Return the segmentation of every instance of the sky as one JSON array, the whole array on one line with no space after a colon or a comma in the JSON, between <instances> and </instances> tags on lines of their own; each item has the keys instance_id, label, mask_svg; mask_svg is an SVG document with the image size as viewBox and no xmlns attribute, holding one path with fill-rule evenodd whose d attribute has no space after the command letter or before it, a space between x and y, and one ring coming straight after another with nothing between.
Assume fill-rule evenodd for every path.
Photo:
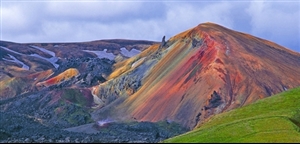
<instances>
[{"instance_id":1,"label":"sky","mask_svg":"<svg viewBox=\"0 0 300 144\"><path fill-rule=\"evenodd\" d=\"M143 40L160 41L164 35L167 39L179 33L187 30L205 22L212 22L234 30L250 34L276 43L297 52L300 52L300 0L232 0L155 0L54 0L0 0L1 15L1 40L22 43L28 43L37 42L41 43L54 42L81 42L105 39L126 39Z\"/></svg>"}]
</instances>

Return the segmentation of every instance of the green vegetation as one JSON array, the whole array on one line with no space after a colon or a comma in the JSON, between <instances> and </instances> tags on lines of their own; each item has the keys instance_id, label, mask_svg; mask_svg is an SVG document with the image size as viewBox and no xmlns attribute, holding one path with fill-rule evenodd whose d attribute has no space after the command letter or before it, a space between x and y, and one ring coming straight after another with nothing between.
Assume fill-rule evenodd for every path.
<instances>
[{"instance_id":1,"label":"green vegetation","mask_svg":"<svg viewBox=\"0 0 300 144\"><path fill-rule=\"evenodd\" d=\"M184 134L168 139L162 142L170 142L174 143L183 142L224 142L228 143L237 142L267 142L265 143L274 142L300 142L300 86L299 88L291 89L285 92L263 99L259 100L252 104L231 111L216 115L210 119L210 120L194 130Z\"/></svg>"},{"instance_id":2,"label":"green vegetation","mask_svg":"<svg viewBox=\"0 0 300 144\"><path fill-rule=\"evenodd\" d=\"M62 104L58 107L56 107L54 111L57 116L59 120L65 121L69 124L73 125L71 126L76 126L93 122L93 121L90 114L88 109L83 107L81 107L73 103L69 103L63 102L61 99L60 104Z\"/></svg>"},{"instance_id":3,"label":"green vegetation","mask_svg":"<svg viewBox=\"0 0 300 144\"><path fill-rule=\"evenodd\" d=\"M82 107L90 105L89 104L89 103L86 97L81 93L79 89L64 89L62 97L67 100L74 103L75 104Z\"/></svg>"},{"instance_id":4,"label":"green vegetation","mask_svg":"<svg viewBox=\"0 0 300 144\"><path fill-rule=\"evenodd\" d=\"M65 121L73 125L79 125L88 123L93 122L89 111L91 111L85 106L89 105L88 99L84 96L80 90L81 89L76 89L68 88L62 90L63 94L62 93L62 98L59 102L60 106L54 109L55 112L59 118L60 119Z\"/></svg>"}]
</instances>

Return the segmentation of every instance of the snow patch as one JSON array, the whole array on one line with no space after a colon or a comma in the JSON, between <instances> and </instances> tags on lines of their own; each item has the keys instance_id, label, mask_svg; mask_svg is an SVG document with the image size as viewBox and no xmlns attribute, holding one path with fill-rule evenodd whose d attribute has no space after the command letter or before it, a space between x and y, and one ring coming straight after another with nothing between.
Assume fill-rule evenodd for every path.
<instances>
[{"instance_id":1,"label":"snow patch","mask_svg":"<svg viewBox=\"0 0 300 144\"><path fill-rule=\"evenodd\" d=\"M133 49L129 51L125 48L124 47L120 49L122 54L127 57L132 57L140 53L142 51L135 49Z\"/></svg>"},{"instance_id":2,"label":"snow patch","mask_svg":"<svg viewBox=\"0 0 300 144\"><path fill-rule=\"evenodd\" d=\"M32 56L40 58L45 60L49 62L56 68L60 67L59 66L59 65L55 63L57 62L59 58L56 57L55 53L46 49L36 46L31 45L33 46L30 47L38 49L46 53L47 53L53 57L49 58L43 57L37 54L33 54L29 55Z\"/></svg>"},{"instance_id":3,"label":"snow patch","mask_svg":"<svg viewBox=\"0 0 300 144\"><path fill-rule=\"evenodd\" d=\"M57 57L46 58L41 56L37 54L31 54L30 56L36 57L42 59L43 59L49 62L56 68L60 67L59 66L59 65L55 63L59 60L58 59Z\"/></svg>"},{"instance_id":4,"label":"snow patch","mask_svg":"<svg viewBox=\"0 0 300 144\"><path fill-rule=\"evenodd\" d=\"M95 54L100 58L107 58L111 60L114 60L115 56L115 55L111 53L107 53L107 49L104 49L104 51L97 51L85 50L81 50L87 52L91 52Z\"/></svg>"},{"instance_id":5,"label":"snow patch","mask_svg":"<svg viewBox=\"0 0 300 144\"><path fill-rule=\"evenodd\" d=\"M3 60L9 61L21 64L23 69L29 70L29 66L19 60L13 56L9 54L8 54L10 58L14 59L12 60L10 60L3 58Z\"/></svg>"},{"instance_id":6,"label":"snow patch","mask_svg":"<svg viewBox=\"0 0 300 144\"><path fill-rule=\"evenodd\" d=\"M43 48L36 46L31 45L32 48L35 48L40 50L51 55L53 57L55 57L55 53L44 48Z\"/></svg>"},{"instance_id":7,"label":"snow patch","mask_svg":"<svg viewBox=\"0 0 300 144\"><path fill-rule=\"evenodd\" d=\"M57 68L60 66L57 64L56 63L58 59L59 58L55 57L55 53L51 51L47 50L46 49L35 46L30 46L33 48L39 49L40 50L51 55L53 57L49 58L46 58L41 56L37 54L31 54L27 56L31 56L36 57L42 59L43 59L49 62L56 68ZM5 47L0 46L2 48L10 52L20 55L26 55L9 49ZM6 61L11 61L19 63L21 62L19 60L15 61L17 60L8 60ZM25 68L29 66L25 65L22 61L21 63ZM8 55L12 58L14 56ZM16 59L15 57L12 59Z\"/></svg>"},{"instance_id":8,"label":"snow patch","mask_svg":"<svg viewBox=\"0 0 300 144\"><path fill-rule=\"evenodd\" d=\"M20 53L9 49L5 47L1 46L0 45L1 48L13 53L21 55L24 55Z\"/></svg>"}]
</instances>

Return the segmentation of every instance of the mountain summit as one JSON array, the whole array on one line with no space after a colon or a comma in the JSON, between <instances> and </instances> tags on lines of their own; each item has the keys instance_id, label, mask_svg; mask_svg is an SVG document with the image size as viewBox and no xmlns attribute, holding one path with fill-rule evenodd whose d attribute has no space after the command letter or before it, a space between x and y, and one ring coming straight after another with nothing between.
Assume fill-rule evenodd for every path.
<instances>
[{"instance_id":1,"label":"mountain summit","mask_svg":"<svg viewBox=\"0 0 300 144\"><path fill-rule=\"evenodd\" d=\"M294 52L275 43L243 33L235 31L213 23L203 23L168 39L164 35L161 42L117 39L72 43L35 43L21 44L10 42L0 41L0 119L0 142L71 142L157 142L183 133L198 126L204 127L218 117L211 118L212 116L241 107L270 96L300 86L300 53ZM231 119L239 120L238 116Z\"/></svg>"},{"instance_id":2,"label":"mountain summit","mask_svg":"<svg viewBox=\"0 0 300 144\"><path fill-rule=\"evenodd\" d=\"M283 47L275 43L247 34L235 31L213 23L204 23L179 34L160 44L154 44L138 55L115 64L113 71L106 82L94 87L92 93L98 97L99 104L108 108L99 109L94 116L100 119L108 116L117 118L130 119L155 122L165 120L178 122L191 128L203 122L213 115L249 104L255 101L289 89L300 86L300 54Z\"/></svg>"}]
</instances>

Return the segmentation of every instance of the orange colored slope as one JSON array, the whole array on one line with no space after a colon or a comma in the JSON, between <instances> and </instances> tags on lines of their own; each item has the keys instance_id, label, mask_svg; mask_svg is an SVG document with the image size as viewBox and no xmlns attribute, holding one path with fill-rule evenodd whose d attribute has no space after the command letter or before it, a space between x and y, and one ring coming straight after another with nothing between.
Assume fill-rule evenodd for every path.
<instances>
[{"instance_id":1,"label":"orange colored slope","mask_svg":"<svg viewBox=\"0 0 300 144\"><path fill-rule=\"evenodd\" d=\"M44 87L44 86L46 87L60 83L66 80L68 80L75 76L79 75L79 71L75 68L70 68L65 71L56 76L41 82L37 83L36 86L39 87Z\"/></svg>"},{"instance_id":2,"label":"orange colored slope","mask_svg":"<svg viewBox=\"0 0 300 144\"><path fill-rule=\"evenodd\" d=\"M210 23L205 23L171 38L160 51L168 51L157 64L150 70L149 75L143 79L143 84L139 90L124 101L118 108L126 111L125 113L138 120L147 121L174 120L192 128L206 119L215 114L251 103L258 99L266 97L294 87L300 86L300 54L287 49L269 41L254 37L250 35L233 31L218 25Z\"/></svg>"}]
</instances>

